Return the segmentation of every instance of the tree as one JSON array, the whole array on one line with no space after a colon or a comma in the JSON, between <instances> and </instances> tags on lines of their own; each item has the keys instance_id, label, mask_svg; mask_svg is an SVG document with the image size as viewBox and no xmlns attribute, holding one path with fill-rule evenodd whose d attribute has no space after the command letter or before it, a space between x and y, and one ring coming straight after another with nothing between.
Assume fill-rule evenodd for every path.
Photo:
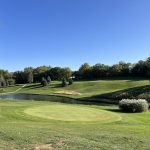
<instances>
[{"instance_id":1,"label":"tree","mask_svg":"<svg viewBox=\"0 0 150 150\"><path fill-rule=\"evenodd\" d=\"M87 63L83 63L85 64L81 65L81 68L80 66L78 73L79 71L79 75L80 77L78 78L89 78L89 76L91 69L90 65Z\"/></svg>"},{"instance_id":2,"label":"tree","mask_svg":"<svg viewBox=\"0 0 150 150\"><path fill-rule=\"evenodd\" d=\"M140 60L138 63L134 64L133 69L132 67L132 72L133 76L135 76L146 77L147 71L147 66L145 61Z\"/></svg>"},{"instance_id":3,"label":"tree","mask_svg":"<svg viewBox=\"0 0 150 150\"><path fill-rule=\"evenodd\" d=\"M51 76L52 80L62 80L63 78L67 78L66 79L70 77L71 77L72 73L71 69L67 67L65 68L64 68L57 67L53 68L47 73Z\"/></svg>"},{"instance_id":4,"label":"tree","mask_svg":"<svg viewBox=\"0 0 150 150\"><path fill-rule=\"evenodd\" d=\"M47 82L50 83L51 81L51 79L49 75L47 78Z\"/></svg>"},{"instance_id":5,"label":"tree","mask_svg":"<svg viewBox=\"0 0 150 150\"><path fill-rule=\"evenodd\" d=\"M33 71L34 69L32 67L28 67L24 69L25 79L26 77L25 81L26 79L26 83L33 83L34 78L33 80L34 76L33 78Z\"/></svg>"},{"instance_id":6,"label":"tree","mask_svg":"<svg viewBox=\"0 0 150 150\"><path fill-rule=\"evenodd\" d=\"M25 74L26 73L33 72L34 68L32 67L27 67L25 68L24 69Z\"/></svg>"},{"instance_id":7,"label":"tree","mask_svg":"<svg viewBox=\"0 0 150 150\"><path fill-rule=\"evenodd\" d=\"M7 84L5 80L3 80L1 84L3 87L7 86Z\"/></svg>"},{"instance_id":8,"label":"tree","mask_svg":"<svg viewBox=\"0 0 150 150\"><path fill-rule=\"evenodd\" d=\"M59 67L55 67L51 69L48 73L51 77L52 80L61 80L62 78L61 72L61 68Z\"/></svg>"},{"instance_id":9,"label":"tree","mask_svg":"<svg viewBox=\"0 0 150 150\"><path fill-rule=\"evenodd\" d=\"M79 72L83 72L90 69L90 65L87 63L83 63L85 64L81 65L80 69L79 67Z\"/></svg>"},{"instance_id":10,"label":"tree","mask_svg":"<svg viewBox=\"0 0 150 150\"><path fill-rule=\"evenodd\" d=\"M61 80L63 78L69 79L71 77L72 73L71 69L68 67L64 68L61 68L60 73Z\"/></svg>"},{"instance_id":11,"label":"tree","mask_svg":"<svg viewBox=\"0 0 150 150\"><path fill-rule=\"evenodd\" d=\"M4 79L7 79L11 77L13 75L6 70L4 70L0 69L0 75L2 75Z\"/></svg>"},{"instance_id":12,"label":"tree","mask_svg":"<svg viewBox=\"0 0 150 150\"><path fill-rule=\"evenodd\" d=\"M68 84L71 85L73 84L73 82L72 78L69 78L68 80Z\"/></svg>"},{"instance_id":13,"label":"tree","mask_svg":"<svg viewBox=\"0 0 150 150\"><path fill-rule=\"evenodd\" d=\"M102 64L95 64L95 65L91 67L91 76L90 74L91 78L96 78L105 77L109 76L109 71L110 67L106 65Z\"/></svg>"},{"instance_id":14,"label":"tree","mask_svg":"<svg viewBox=\"0 0 150 150\"><path fill-rule=\"evenodd\" d=\"M66 87L68 84L66 78L63 78L62 81L62 87Z\"/></svg>"},{"instance_id":15,"label":"tree","mask_svg":"<svg viewBox=\"0 0 150 150\"><path fill-rule=\"evenodd\" d=\"M35 68L33 71L34 78L34 82L41 82L41 78L44 77L46 78L48 76L48 72L50 72L51 68L50 66L42 66Z\"/></svg>"},{"instance_id":16,"label":"tree","mask_svg":"<svg viewBox=\"0 0 150 150\"><path fill-rule=\"evenodd\" d=\"M43 86L47 86L47 84L48 84L46 79L43 77L41 81L41 85Z\"/></svg>"},{"instance_id":17,"label":"tree","mask_svg":"<svg viewBox=\"0 0 150 150\"><path fill-rule=\"evenodd\" d=\"M4 77L1 73L0 78L0 86L5 87L6 86L6 82Z\"/></svg>"},{"instance_id":18,"label":"tree","mask_svg":"<svg viewBox=\"0 0 150 150\"><path fill-rule=\"evenodd\" d=\"M15 80L17 84L22 84L27 83L27 76L25 72L21 71L17 71L13 73L13 77Z\"/></svg>"},{"instance_id":19,"label":"tree","mask_svg":"<svg viewBox=\"0 0 150 150\"><path fill-rule=\"evenodd\" d=\"M111 69L111 75L114 76L129 76L130 72L130 68L131 64L130 63L126 63L122 61L119 62L119 63L112 66Z\"/></svg>"},{"instance_id":20,"label":"tree","mask_svg":"<svg viewBox=\"0 0 150 150\"><path fill-rule=\"evenodd\" d=\"M34 73L37 74L35 73L39 74L44 73L50 70L52 68L49 66L44 66L46 65L42 66L41 66L34 69Z\"/></svg>"},{"instance_id":21,"label":"tree","mask_svg":"<svg viewBox=\"0 0 150 150\"><path fill-rule=\"evenodd\" d=\"M145 64L146 62L147 74L146 72L148 79L149 77L149 82L150 80L150 57L146 60Z\"/></svg>"},{"instance_id":22,"label":"tree","mask_svg":"<svg viewBox=\"0 0 150 150\"><path fill-rule=\"evenodd\" d=\"M15 80L13 78L9 78L8 80L7 78L7 82L9 86L12 85L13 85L15 84Z\"/></svg>"},{"instance_id":23,"label":"tree","mask_svg":"<svg viewBox=\"0 0 150 150\"><path fill-rule=\"evenodd\" d=\"M0 78L0 88L2 85L3 79L4 79L1 73Z\"/></svg>"},{"instance_id":24,"label":"tree","mask_svg":"<svg viewBox=\"0 0 150 150\"><path fill-rule=\"evenodd\" d=\"M33 80L33 74L34 73L30 72L27 74L27 82L29 83L33 83L34 78Z\"/></svg>"}]
</instances>

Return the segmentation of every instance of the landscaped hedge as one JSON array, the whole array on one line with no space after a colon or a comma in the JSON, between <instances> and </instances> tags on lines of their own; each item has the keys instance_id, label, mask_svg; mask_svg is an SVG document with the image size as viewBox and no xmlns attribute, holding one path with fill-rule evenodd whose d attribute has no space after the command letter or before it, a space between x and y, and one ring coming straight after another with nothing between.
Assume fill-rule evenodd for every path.
<instances>
[{"instance_id":1,"label":"landscaped hedge","mask_svg":"<svg viewBox=\"0 0 150 150\"><path fill-rule=\"evenodd\" d=\"M149 106L148 102L144 99L137 99L139 100L133 99L124 99L119 102L119 107L122 111L127 112L143 112L148 110Z\"/></svg>"}]
</instances>

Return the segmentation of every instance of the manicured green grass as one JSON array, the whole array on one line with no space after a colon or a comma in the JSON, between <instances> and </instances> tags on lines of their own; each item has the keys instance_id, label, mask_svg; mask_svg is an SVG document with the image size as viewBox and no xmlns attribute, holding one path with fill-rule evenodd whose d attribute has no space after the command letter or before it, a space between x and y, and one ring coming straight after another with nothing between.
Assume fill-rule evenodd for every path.
<instances>
[{"instance_id":1,"label":"manicured green grass","mask_svg":"<svg viewBox=\"0 0 150 150\"><path fill-rule=\"evenodd\" d=\"M41 86L38 82L38 84L29 84L22 88L23 89L17 92L21 93L40 94L56 95L60 95L67 96L75 98L88 98L98 96L96 97L103 95L103 94L107 94L115 92L118 92L119 94L125 90L132 89L133 92L135 87L135 90L138 89L138 91L142 91L143 93L145 92L143 88L145 85L145 87L150 85L149 82L149 80L137 78L123 78L117 79L109 78L111 79L106 79L91 81L82 81L74 82L74 84L66 87L61 87L61 82L57 81L54 81L47 86L45 87ZM4 90L4 92L11 92L16 90L22 86L23 85L18 85L20 86L9 87L3 88ZM140 88L141 86L141 90L139 90ZM149 90L149 88L146 89Z\"/></svg>"},{"instance_id":2,"label":"manicured green grass","mask_svg":"<svg viewBox=\"0 0 150 150\"><path fill-rule=\"evenodd\" d=\"M30 108L24 111L26 113L30 115L39 117L44 118L55 120L68 121L101 121L106 122L119 120L121 118L120 115L117 115L114 113L102 110L86 107L81 106L77 105L65 104L53 104L49 105L41 106Z\"/></svg>"},{"instance_id":3,"label":"manicured green grass","mask_svg":"<svg viewBox=\"0 0 150 150\"><path fill-rule=\"evenodd\" d=\"M89 150L135 150L149 150L150 144L150 127L150 112L138 113L133 114L120 112L117 106L100 106L88 105L66 104L42 101L4 100L0 100L0 149L10 150L23 149L28 150L35 149L53 149L76 150L84 149ZM133 79L106 79L95 81L84 81L76 82L72 85L64 88L60 87L61 82L56 81L51 83L47 87L43 87L39 84L29 84L18 92L22 93L57 95L67 96L86 100L92 98L101 99L102 95L107 97L113 94L118 95L127 91L129 93L137 95L146 93L149 94L149 81L142 79ZM23 85L19 86L5 88L5 92L11 92L16 90Z\"/></svg>"},{"instance_id":4,"label":"manicured green grass","mask_svg":"<svg viewBox=\"0 0 150 150\"><path fill-rule=\"evenodd\" d=\"M52 82L52 83L45 87L43 87L39 84L32 84L27 86L20 91L18 92L23 93L47 94L49 95L53 94L58 95L59 92L59 95L67 96L75 98L84 99L101 99L102 95L106 94L105 98L110 95L109 93L121 91L119 94L122 93L124 93L124 90L127 90L133 88L132 91L136 90L136 88L140 89L141 86L141 90L138 91L140 91L142 90L144 86L149 86L149 81L145 79L133 78L128 78L124 79L107 79L92 81L84 81L74 82L74 84L67 87L61 87L61 82L55 81ZM143 92L144 94L144 89Z\"/></svg>"},{"instance_id":5,"label":"manicured green grass","mask_svg":"<svg viewBox=\"0 0 150 150\"><path fill-rule=\"evenodd\" d=\"M47 102L36 101L32 101L0 100L0 149L12 150L15 149L27 149L25 150L40 148L45 147L52 149L59 149L78 150L82 149L91 150L105 150L109 149L114 150L118 149L121 150L142 150L149 150L150 144L150 127L150 112L127 114L119 112L118 107L112 106L75 105ZM106 116L106 119L109 114L109 117L107 121L99 120L99 118ZM98 115L98 118L91 120ZM67 120L71 117L74 120ZM85 120L80 119L85 116Z\"/></svg>"},{"instance_id":6,"label":"manicured green grass","mask_svg":"<svg viewBox=\"0 0 150 150\"><path fill-rule=\"evenodd\" d=\"M16 86L2 87L0 87L0 93L2 93L13 92L22 87L22 85L16 85Z\"/></svg>"}]
</instances>

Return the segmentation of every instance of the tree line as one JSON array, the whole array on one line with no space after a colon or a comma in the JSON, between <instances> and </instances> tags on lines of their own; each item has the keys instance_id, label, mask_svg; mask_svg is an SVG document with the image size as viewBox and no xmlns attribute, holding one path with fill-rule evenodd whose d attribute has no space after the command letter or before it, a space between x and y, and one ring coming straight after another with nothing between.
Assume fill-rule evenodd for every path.
<instances>
[{"instance_id":1,"label":"tree line","mask_svg":"<svg viewBox=\"0 0 150 150\"><path fill-rule=\"evenodd\" d=\"M73 72L73 74L76 78L77 79L98 79L104 77L141 77L150 78L150 56L149 58L145 60L141 60L134 64L128 63L124 63L126 62L121 61L118 63L111 66L103 64L96 64L92 66L91 66L87 63L83 64L79 69L78 71Z\"/></svg>"},{"instance_id":2,"label":"tree line","mask_svg":"<svg viewBox=\"0 0 150 150\"><path fill-rule=\"evenodd\" d=\"M23 71L8 72L8 71L0 69L0 86L4 86L17 84L30 83L38 83L46 80L48 82L52 80L67 80L71 77L75 77L75 80L86 79L98 79L104 77L130 77L128 76L137 77L146 77L150 78L150 56L149 58L145 60L141 60L138 62L134 64L128 63L121 61L118 63L111 66L109 65L101 64L99 63L92 66L91 66L87 63L85 63L80 67L78 71L72 71L69 67L63 68L59 67L55 67L53 68L49 66L41 66L36 68L30 67L25 68Z\"/></svg>"}]
</instances>

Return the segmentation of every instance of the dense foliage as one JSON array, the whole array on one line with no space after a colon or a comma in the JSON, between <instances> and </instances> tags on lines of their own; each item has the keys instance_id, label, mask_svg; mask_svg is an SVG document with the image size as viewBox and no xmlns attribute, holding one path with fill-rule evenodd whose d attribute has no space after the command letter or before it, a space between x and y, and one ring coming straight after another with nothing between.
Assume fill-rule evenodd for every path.
<instances>
[{"instance_id":1,"label":"dense foliage","mask_svg":"<svg viewBox=\"0 0 150 150\"><path fill-rule=\"evenodd\" d=\"M72 78L69 78L68 80L68 84L71 85L73 84L73 82Z\"/></svg>"},{"instance_id":2,"label":"dense foliage","mask_svg":"<svg viewBox=\"0 0 150 150\"><path fill-rule=\"evenodd\" d=\"M45 78L49 84L52 80L62 80L65 76L65 78L69 78L72 74L72 72L70 68L64 68L56 67L52 68L49 66L41 66L36 68L29 67L24 69L24 71L17 71L13 73L13 76L16 81L16 83L30 83L35 82L33 83L41 82L43 77L44 78Z\"/></svg>"},{"instance_id":3,"label":"dense foliage","mask_svg":"<svg viewBox=\"0 0 150 150\"><path fill-rule=\"evenodd\" d=\"M66 78L63 78L62 81L62 87L66 87L68 84Z\"/></svg>"},{"instance_id":4,"label":"dense foliage","mask_svg":"<svg viewBox=\"0 0 150 150\"><path fill-rule=\"evenodd\" d=\"M0 87L11 86L15 84L15 81L12 77L13 74L8 72L9 71L1 70L0 71Z\"/></svg>"},{"instance_id":5,"label":"dense foliage","mask_svg":"<svg viewBox=\"0 0 150 150\"><path fill-rule=\"evenodd\" d=\"M119 104L120 109L125 112L143 112L148 110L149 106L147 101L143 99L137 99L139 100L133 99L124 99L120 101Z\"/></svg>"},{"instance_id":6,"label":"dense foliage","mask_svg":"<svg viewBox=\"0 0 150 150\"><path fill-rule=\"evenodd\" d=\"M41 83L42 86L47 86L48 83L46 79L44 78L42 78Z\"/></svg>"},{"instance_id":7,"label":"dense foliage","mask_svg":"<svg viewBox=\"0 0 150 150\"><path fill-rule=\"evenodd\" d=\"M142 77L146 77L150 78L150 58L146 59L148 60L143 61L141 60L137 63L136 64L126 63L122 61L121 61L117 64L115 64L111 66L106 65L102 64L96 64L92 66L91 66L87 63L83 64L79 69L79 70L74 72L74 77L75 75L76 79L97 79L103 77L126 77L131 76Z\"/></svg>"},{"instance_id":8,"label":"dense foliage","mask_svg":"<svg viewBox=\"0 0 150 150\"><path fill-rule=\"evenodd\" d=\"M101 64L96 64L92 66L91 67L88 63L82 64L78 71L76 71L72 72L70 68L66 67L67 68L55 67L53 68L49 66L41 66L36 68L28 67L26 68L22 71L17 71L13 73L9 73L9 72L4 70L0 70L0 86L13 85L15 80L16 83L33 83L41 82L43 77L44 78L46 79L48 83L52 80L63 80L61 79L65 78L68 80L71 76L75 77L76 80L81 79L98 79L104 77L126 77L131 76L142 77L146 77L150 79L150 56L148 59L144 61L140 60L138 63L134 64L122 62L122 61L117 64L112 65L112 66ZM70 83L71 85L71 80Z\"/></svg>"}]
</instances>

